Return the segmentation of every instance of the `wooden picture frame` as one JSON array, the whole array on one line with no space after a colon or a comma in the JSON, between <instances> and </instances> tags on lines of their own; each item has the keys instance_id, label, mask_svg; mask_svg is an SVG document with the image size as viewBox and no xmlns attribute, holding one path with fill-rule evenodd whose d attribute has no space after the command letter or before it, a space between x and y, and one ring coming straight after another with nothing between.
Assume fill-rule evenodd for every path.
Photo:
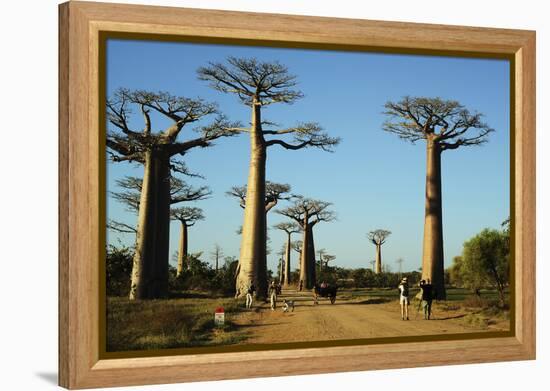
<instances>
[{"instance_id":1,"label":"wooden picture frame","mask_svg":"<svg viewBox=\"0 0 550 391\"><path fill-rule=\"evenodd\" d=\"M529 31L266 14L82 2L68 2L59 6L59 333L59 384L69 389L305 374L531 359L535 359L535 32ZM156 39L175 39L188 36L200 41L267 43L272 46L326 48L385 52L510 58L512 69L512 123L515 133L511 158L513 202L511 206L514 264L511 296L515 328L508 337L387 343L355 346L343 346L170 356L102 359L99 348L102 326L98 297L104 283L100 277L100 258L104 251L100 227L105 226L105 217L99 212L106 207L100 193L104 187L100 180L102 167L100 156L104 153L100 123L102 119L98 96L102 93L99 81L99 64L102 56L99 43L102 32L150 35Z\"/></svg>"}]
</instances>

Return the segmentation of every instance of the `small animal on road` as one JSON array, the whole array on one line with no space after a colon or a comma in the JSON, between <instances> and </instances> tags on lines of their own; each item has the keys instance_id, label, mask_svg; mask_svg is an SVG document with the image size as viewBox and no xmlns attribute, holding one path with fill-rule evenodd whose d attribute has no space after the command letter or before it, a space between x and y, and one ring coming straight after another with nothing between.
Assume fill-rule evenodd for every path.
<instances>
[{"instance_id":1,"label":"small animal on road","mask_svg":"<svg viewBox=\"0 0 550 391\"><path fill-rule=\"evenodd\" d=\"M288 300L284 299L282 304L283 312L287 312L289 311L294 312L294 301L292 300Z\"/></svg>"}]
</instances>

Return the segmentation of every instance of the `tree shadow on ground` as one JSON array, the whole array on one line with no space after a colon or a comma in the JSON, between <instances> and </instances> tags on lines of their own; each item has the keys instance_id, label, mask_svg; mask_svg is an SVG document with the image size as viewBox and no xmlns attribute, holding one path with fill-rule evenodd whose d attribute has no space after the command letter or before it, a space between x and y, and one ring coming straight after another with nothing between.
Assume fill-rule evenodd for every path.
<instances>
[{"instance_id":1,"label":"tree shadow on ground","mask_svg":"<svg viewBox=\"0 0 550 391\"><path fill-rule=\"evenodd\" d=\"M431 320L443 320L458 319L466 317L468 315L474 314L478 314L482 312L483 311L476 311L474 312L468 313L455 315L451 316L440 317L434 316L434 314L432 312Z\"/></svg>"},{"instance_id":2,"label":"tree shadow on ground","mask_svg":"<svg viewBox=\"0 0 550 391\"><path fill-rule=\"evenodd\" d=\"M255 323L243 324L233 325L230 330L231 331L237 331L242 329L259 327L266 326L281 326L289 323L287 322L273 322L269 323Z\"/></svg>"},{"instance_id":3,"label":"tree shadow on ground","mask_svg":"<svg viewBox=\"0 0 550 391\"><path fill-rule=\"evenodd\" d=\"M200 292L172 292L170 295L169 299L178 299L182 298L193 299L206 299L219 298L224 297L223 295Z\"/></svg>"},{"instance_id":4,"label":"tree shadow on ground","mask_svg":"<svg viewBox=\"0 0 550 391\"><path fill-rule=\"evenodd\" d=\"M392 299L386 298L372 298L359 301L354 301L338 300L338 298L337 298L335 303L331 305L365 305L382 304L387 303L393 301ZM330 303L328 299L323 299L325 300L319 300L319 301L321 305L331 304Z\"/></svg>"}]
</instances>

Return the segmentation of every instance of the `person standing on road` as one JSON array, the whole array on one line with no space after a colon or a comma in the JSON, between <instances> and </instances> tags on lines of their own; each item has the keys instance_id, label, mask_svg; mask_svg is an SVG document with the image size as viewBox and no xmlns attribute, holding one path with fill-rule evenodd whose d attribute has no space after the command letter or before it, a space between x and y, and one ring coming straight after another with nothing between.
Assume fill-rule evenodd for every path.
<instances>
[{"instance_id":1,"label":"person standing on road","mask_svg":"<svg viewBox=\"0 0 550 391\"><path fill-rule=\"evenodd\" d=\"M421 298L422 302L422 306L425 320L429 320L431 316L431 311L433 296L433 287L431 283L430 279L425 280L420 280L420 287L422 292L422 296Z\"/></svg>"},{"instance_id":2,"label":"person standing on road","mask_svg":"<svg viewBox=\"0 0 550 391\"><path fill-rule=\"evenodd\" d=\"M399 292L400 294L400 298L401 316L402 320L409 320L409 316L408 309L410 303L409 298L409 288L408 281L407 277L404 277L398 287Z\"/></svg>"},{"instance_id":3,"label":"person standing on road","mask_svg":"<svg viewBox=\"0 0 550 391\"><path fill-rule=\"evenodd\" d=\"M253 296L255 291L255 287L253 283L251 283L247 290L246 297L246 308L249 309L251 308L253 301Z\"/></svg>"},{"instance_id":4,"label":"person standing on road","mask_svg":"<svg viewBox=\"0 0 550 391\"><path fill-rule=\"evenodd\" d=\"M275 310L276 306L277 296L277 286L276 286L274 281L272 281L269 288L269 294L270 298L271 310Z\"/></svg>"}]
</instances>

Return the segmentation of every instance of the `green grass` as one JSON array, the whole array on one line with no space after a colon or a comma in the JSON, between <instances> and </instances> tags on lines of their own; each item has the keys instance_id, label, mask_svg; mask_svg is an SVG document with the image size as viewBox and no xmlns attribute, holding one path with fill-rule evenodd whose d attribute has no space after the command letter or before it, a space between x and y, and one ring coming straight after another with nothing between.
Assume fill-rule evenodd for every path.
<instances>
[{"instance_id":1,"label":"green grass","mask_svg":"<svg viewBox=\"0 0 550 391\"><path fill-rule=\"evenodd\" d=\"M338 291L338 296L345 298L363 298L366 296L370 297L391 298L398 299L399 295L397 288L394 289L390 288L352 288L348 289L342 289ZM473 296L472 292L470 290L462 288L448 288L446 291L447 297L446 301L462 301L467 300ZM496 290L481 290L481 298L484 300L493 301L498 300L498 294ZM417 287L410 287L409 291L410 293L410 297L413 297L421 290Z\"/></svg>"},{"instance_id":2,"label":"green grass","mask_svg":"<svg viewBox=\"0 0 550 391\"><path fill-rule=\"evenodd\" d=\"M242 303L230 298L194 298L142 301L130 301L125 298L108 298L107 307L107 351L122 351L169 348L231 344L238 342L245 337L233 332L234 326L231 320L232 314L238 313L243 307ZM225 325L217 328L214 323L214 311L219 306L223 306L225 310Z\"/></svg>"}]
</instances>

